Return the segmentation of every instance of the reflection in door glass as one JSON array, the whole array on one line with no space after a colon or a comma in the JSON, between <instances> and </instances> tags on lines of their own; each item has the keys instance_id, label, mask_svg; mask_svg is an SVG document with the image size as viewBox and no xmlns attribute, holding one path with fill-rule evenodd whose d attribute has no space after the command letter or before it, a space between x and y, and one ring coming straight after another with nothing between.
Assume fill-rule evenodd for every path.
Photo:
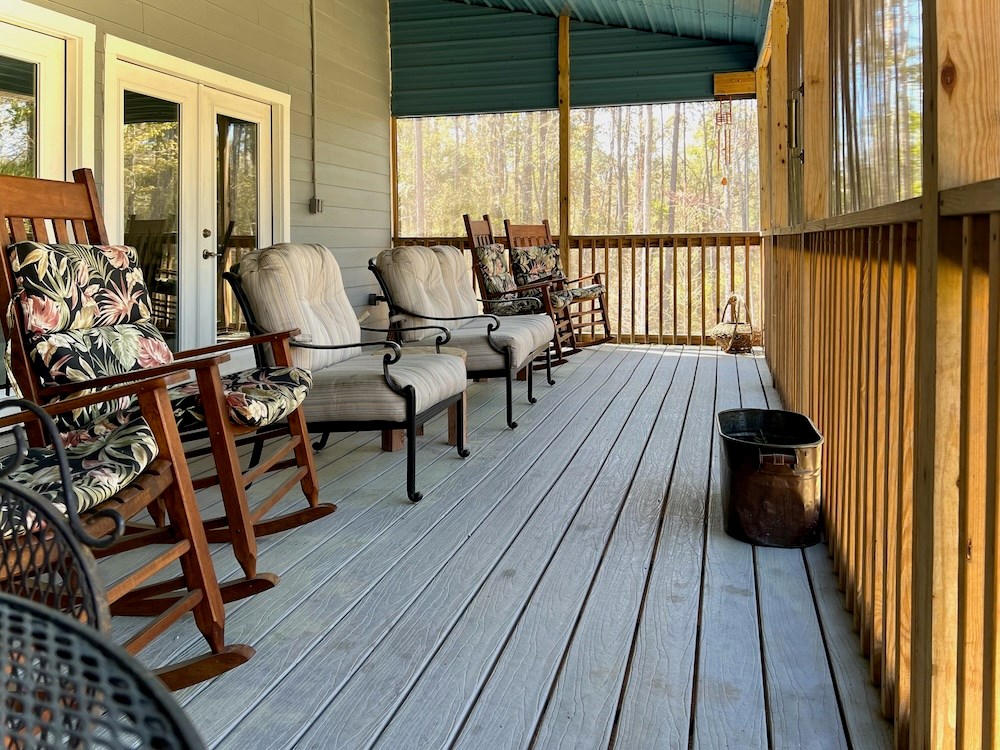
<instances>
[{"instance_id":1,"label":"reflection in door glass","mask_svg":"<svg viewBox=\"0 0 1000 750\"><path fill-rule=\"evenodd\" d=\"M172 349L176 348L177 325L178 263L177 227L179 184L179 104L126 90L124 103L123 159L125 222L125 243L136 248L141 269L152 299L153 320Z\"/></svg>"},{"instance_id":2,"label":"reflection in door glass","mask_svg":"<svg viewBox=\"0 0 1000 750\"><path fill-rule=\"evenodd\" d=\"M217 332L219 340L245 337L247 333L238 305L221 274L239 263L246 253L257 247L258 233L258 124L223 115L217 115L217 209L219 246L217 282Z\"/></svg>"},{"instance_id":3,"label":"reflection in door glass","mask_svg":"<svg viewBox=\"0 0 1000 750\"><path fill-rule=\"evenodd\" d=\"M35 148L36 120L36 65L0 55L0 174L36 177L36 152Z\"/></svg>"}]
</instances>

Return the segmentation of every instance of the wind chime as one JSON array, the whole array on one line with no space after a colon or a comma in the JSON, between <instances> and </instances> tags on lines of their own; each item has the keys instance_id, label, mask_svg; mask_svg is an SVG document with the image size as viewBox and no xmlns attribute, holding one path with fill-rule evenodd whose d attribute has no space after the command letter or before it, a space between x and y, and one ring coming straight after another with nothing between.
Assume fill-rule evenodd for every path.
<instances>
[{"instance_id":1,"label":"wind chime","mask_svg":"<svg viewBox=\"0 0 1000 750\"><path fill-rule=\"evenodd\" d=\"M716 152L717 168L723 175L721 182L723 186L728 186L728 173L731 162L732 132L732 101L730 97L719 101L719 108L716 114L717 139L716 144Z\"/></svg>"}]
</instances>

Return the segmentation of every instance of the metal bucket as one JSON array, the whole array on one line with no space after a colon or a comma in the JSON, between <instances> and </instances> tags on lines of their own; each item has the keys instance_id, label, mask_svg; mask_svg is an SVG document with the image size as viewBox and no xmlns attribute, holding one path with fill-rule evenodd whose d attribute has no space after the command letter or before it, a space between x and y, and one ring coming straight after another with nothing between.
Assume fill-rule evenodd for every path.
<instances>
[{"instance_id":1,"label":"metal bucket","mask_svg":"<svg viewBox=\"0 0 1000 750\"><path fill-rule=\"evenodd\" d=\"M725 530L730 536L752 544L779 547L805 547L818 543L821 537L821 497L820 474L823 439L810 419L804 415L790 411L755 409L736 409L718 412L718 428L722 444L721 487Z\"/></svg>"}]
</instances>

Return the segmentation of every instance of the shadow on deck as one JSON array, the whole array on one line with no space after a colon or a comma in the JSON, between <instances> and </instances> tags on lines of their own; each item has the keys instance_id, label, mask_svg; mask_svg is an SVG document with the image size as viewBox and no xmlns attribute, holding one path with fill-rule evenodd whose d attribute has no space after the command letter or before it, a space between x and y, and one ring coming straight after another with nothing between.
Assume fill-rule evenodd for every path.
<instances>
[{"instance_id":1,"label":"shadow on deck","mask_svg":"<svg viewBox=\"0 0 1000 750\"><path fill-rule=\"evenodd\" d=\"M381 453L376 433L342 435L317 457L324 501L338 502L338 512L306 527L260 539L260 567L283 577L276 589L227 607L227 639L253 644L258 653L248 664L177 696L210 746L227 748L620 747L891 747L891 725L880 717L878 692L872 687L823 545L802 551L752 548L722 533L714 413L723 408L780 406L763 357L724 355L709 347L605 346L585 351L556 371L557 385L537 387L538 403L529 407L518 392L518 430L504 428L502 381L470 384L471 457L462 462L445 444L445 417L428 424L419 454L421 504L405 501L403 454ZM162 662L201 647L192 622L166 634L142 655L145 662ZM232 555L221 546L214 553L220 579L237 573ZM199 494L206 516L219 504L217 489ZM117 636L128 637L130 621L118 620ZM264 493L271 479L251 490Z\"/></svg>"}]
</instances>

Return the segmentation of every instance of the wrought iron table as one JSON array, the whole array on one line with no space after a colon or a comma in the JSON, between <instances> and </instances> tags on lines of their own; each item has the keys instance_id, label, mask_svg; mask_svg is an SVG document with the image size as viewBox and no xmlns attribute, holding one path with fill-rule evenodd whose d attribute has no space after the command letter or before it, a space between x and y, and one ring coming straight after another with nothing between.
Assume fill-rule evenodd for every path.
<instances>
[{"instance_id":1,"label":"wrought iron table","mask_svg":"<svg viewBox=\"0 0 1000 750\"><path fill-rule=\"evenodd\" d=\"M0 729L3 733L3 747L24 750L48 748L80 748L114 750L125 748L153 748L167 750L199 750L206 747L168 691L141 665L98 631L87 627L60 612L22 598L0 593L0 671L3 693L0 699Z\"/></svg>"}]
</instances>

